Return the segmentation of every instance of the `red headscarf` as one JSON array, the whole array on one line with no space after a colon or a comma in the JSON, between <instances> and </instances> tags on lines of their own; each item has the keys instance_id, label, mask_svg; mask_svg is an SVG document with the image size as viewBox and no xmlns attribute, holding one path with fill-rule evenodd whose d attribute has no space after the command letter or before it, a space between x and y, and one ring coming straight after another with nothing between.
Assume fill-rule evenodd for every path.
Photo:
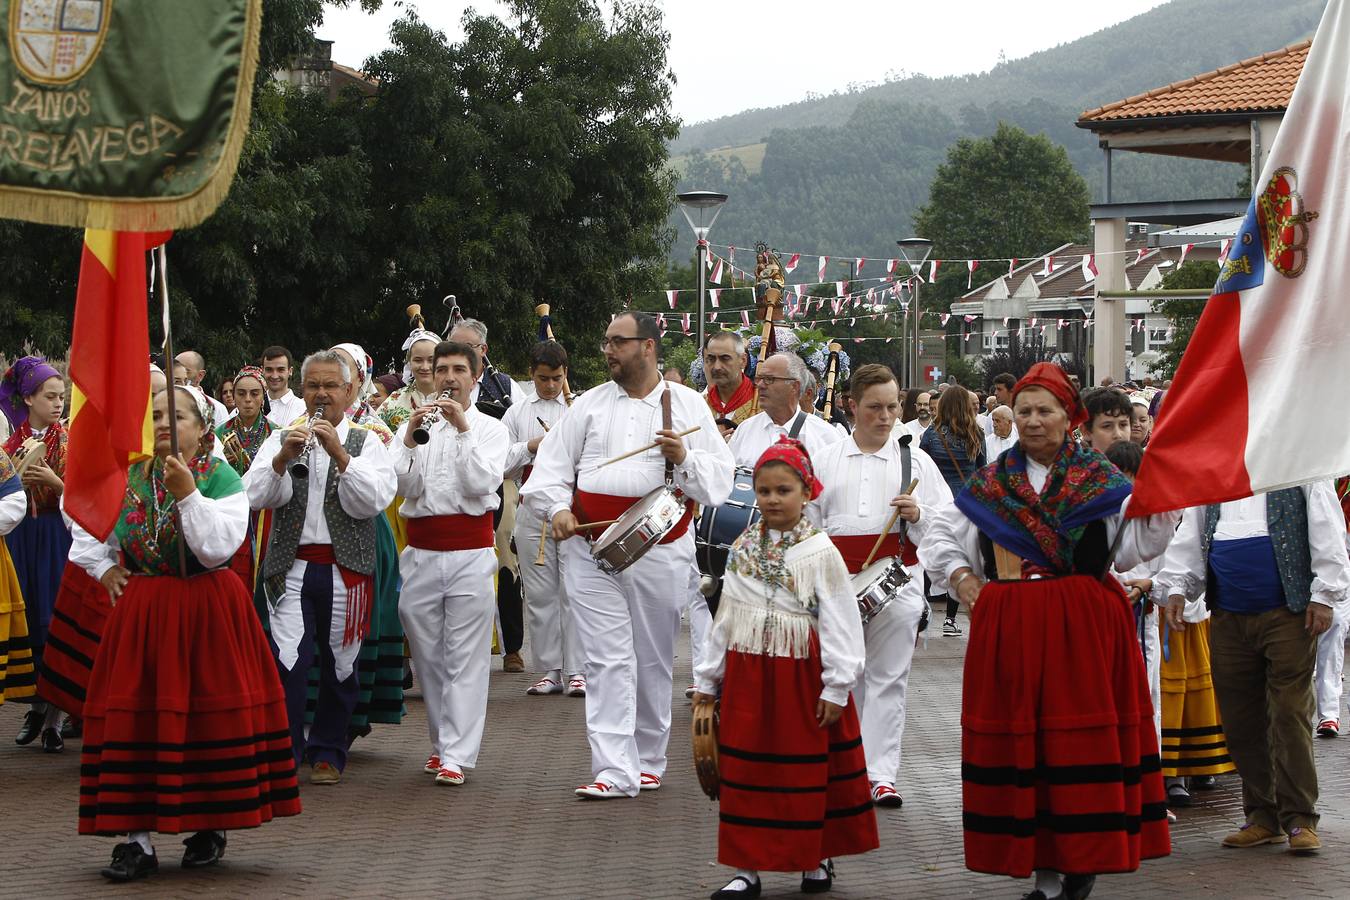
<instances>
[{"instance_id":1,"label":"red headscarf","mask_svg":"<svg viewBox=\"0 0 1350 900\"><path fill-rule=\"evenodd\" d=\"M808 452L802 442L781 435L777 442L769 446L758 459L754 467L756 475L762 466L769 462L783 462L790 466L800 477L808 489L810 500L818 499L824 486L816 479Z\"/></svg>"},{"instance_id":2,"label":"red headscarf","mask_svg":"<svg viewBox=\"0 0 1350 900\"><path fill-rule=\"evenodd\" d=\"M1023 390L1030 387L1040 387L1050 392L1059 402L1069 417L1069 429L1075 428L1087 420L1088 416L1077 391L1073 387L1064 371L1058 366L1049 362L1038 362L1015 384L1012 393L1014 399Z\"/></svg>"}]
</instances>

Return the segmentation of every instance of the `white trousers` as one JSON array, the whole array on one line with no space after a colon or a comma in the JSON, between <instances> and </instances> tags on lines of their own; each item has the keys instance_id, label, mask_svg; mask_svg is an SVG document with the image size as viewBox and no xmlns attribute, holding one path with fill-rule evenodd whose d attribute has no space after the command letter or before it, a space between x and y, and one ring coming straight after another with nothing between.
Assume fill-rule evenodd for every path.
<instances>
[{"instance_id":1,"label":"white trousers","mask_svg":"<svg viewBox=\"0 0 1350 900\"><path fill-rule=\"evenodd\" d=\"M707 599L699 589L702 576L696 567L692 571L689 591L690 599L687 607L690 638L691 665L693 670L697 670L702 662L704 650L712 625L712 614L709 608Z\"/></svg>"},{"instance_id":2,"label":"white trousers","mask_svg":"<svg viewBox=\"0 0 1350 900\"><path fill-rule=\"evenodd\" d=\"M584 659L575 635L571 606L564 583L556 543L550 535L546 542L545 566L536 566L541 522L523 507L517 508L514 535L525 607L531 671L543 674L557 672L565 677L583 673Z\"/></svg>"},{"instance_id":3,"label":"white trousers","mask_svg":"<svg viewBox=\"0 0 1350 900\"><path fill-rule=\"evenodd\" d=\"M301 601L301 592L307 567L312 564L298 559L291 567L286 576L284 596L270 615L271 636L278 649L280 661L288 670L294 668L299 655L299 644L305 631ZM332 566L333 601L328 639L335 661L334 668L337 682L345 681L352 673L363 642L356 640L343 647L343 641L346 624L346 589L337 566Z\"/></svg>"},{"instance_id":4,"label":"white trousers","mask_svg":"<svg viewBox=\"0 0 1350 900\"><path fill-rule=\"evenodd\" d=\"M492 630L496 605L494 578L498 566L494 548L453 551L431 551L407 547L399 557L403 584L399 602L399 614L422 687L432 753L440 757L442 767L461 770L475 766L483 734L487 704Z\"/></svg>"},{"instance_id":5,"label":"white trousers","mask_svg":"<svg viewBox=\"0 0 1350 900\"><path fill-rule=\"evenodd\" d=\"M564 582L571 601L575 630L584 656L587 685L585 708L594 780L606 782L628 797L638 795L640 773L664 775L670 730L674 646L682 610L686 605L694 551L692 535L686 535L676 542L651 548L641 559L616 576L602 572L591 557L588 542L578 536L562 542Z\"/></svg>"},{"instance_id":6,"label":"white trousers","mask_svg":"<svg viewBox=\"0 0 1350 900\"><path fill-rule=\"evenodd\" d=\"M1334 607L1333 622L1329 630L1319 635L1314 680L1318 722L1329 719L1340 722L1340 707L1347 626L1350 616L1341 604Z\"/></svg>"},{"instance_id":7,"label":"white trousers","mask_svg":"<svg viewBox=\"0 0 1350 900\"><path fill-rule=\"evenodd\" d=\"M1162 655L1160 628L1160 613L1158 605L1153 605L1150 612L1145 615L1143 626L1143 650L1145 657L1146 670L1153 707L1153 716L1159 749L1161 748L1162 736L1161 683L1160 679Z\"/></svg>"},{"instance_id":8,"label":"white trousers","mask_svg":"<svg viewBox=\"0 0 1350 900\"><path fill-rule=\"evenodd\" d=\"M864 629L866 656L864 675L852 693L859 708L861 733L869 781L895 784L901 764L901 746L905 720L907 685L924 604L922 571L913 566L910 580L896 597L869 621Z\"/></svg>"}]
</instances>

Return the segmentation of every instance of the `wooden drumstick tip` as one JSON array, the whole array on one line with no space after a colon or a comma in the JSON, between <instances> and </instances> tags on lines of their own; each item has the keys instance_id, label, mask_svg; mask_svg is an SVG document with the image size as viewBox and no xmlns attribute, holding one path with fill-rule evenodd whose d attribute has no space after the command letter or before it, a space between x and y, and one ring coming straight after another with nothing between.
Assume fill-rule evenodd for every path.
<instances>
[{"instance_id":1,"label":"wooden drumstick tip","mask_svg":"<svg viewBox=\"0 0 1350 900\"><path fill-rule=\"evenodd\" d=\"M837 353L842 350L842 346L839 342L831 341L828 345L828 351L832 353Z\"/></svg>"},{"instance_id":2,"label":"wooden drumstick tip","mask_svg":"<svg viewBox=\"0 0 1350 900\"><path fill-rule=\"evenodd\" d=\"M546 303L540 303L535 306L535 314L539 317L550 315L550 304Z\"/></svg>"},{"instance_id":3,"label":"wooden drumstick tip","mask_svg":"<svg viewBox=\"0 0 1350 900\"><path fill-rule=\"evenodd\" d=\"M546 565L546 545L547 539L550 529L550 523L546 520L542 523L537 556L534 562L534 566L543 567Z\"/></svg>"},{"instance_id":4,"label":"wooden drumstick tip","mask_svg":"<svg viewBox=\"0 0 1350 900\"><path fill-rule=\"evenodd\" d=\"M409 318L420 317L421 315L421 308L420 304L411 304L406 307L405 313Z\"/></svg>"},{"instance_id":5,"label":"wooden drumstick tip","mask_svg":"<svg viewBox=\"0 0 1350 900\"><path fill-rule=\"evenodd\" d=\"M862 566L864 570L871 564L879 551L884 540L896 523L900 515L900 509L896 507L882 530ZM919 478L914 478L903 494L912 495L919 482Z\"/></svg>"}]
</instances>

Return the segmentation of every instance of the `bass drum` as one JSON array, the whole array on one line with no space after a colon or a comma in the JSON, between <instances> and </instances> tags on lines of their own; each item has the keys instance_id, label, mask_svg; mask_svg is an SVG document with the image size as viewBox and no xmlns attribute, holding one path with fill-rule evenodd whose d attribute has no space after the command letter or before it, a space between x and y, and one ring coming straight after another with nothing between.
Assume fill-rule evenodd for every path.
<instances>
[{"instance_id":1,"label":"bass drum","mask_svg":"<svg viewBox=\"0 0 1350 900\"><path fill-rule=\"evenodd\" d=\"M730 548L737 537L760 518L753 482L753 470L739 466L734 472L732 492L726 503L717 507L705 508L699 518L695 534L697 564L701 573L719 579L724 575Z\"/></svg>"}]
</instances>

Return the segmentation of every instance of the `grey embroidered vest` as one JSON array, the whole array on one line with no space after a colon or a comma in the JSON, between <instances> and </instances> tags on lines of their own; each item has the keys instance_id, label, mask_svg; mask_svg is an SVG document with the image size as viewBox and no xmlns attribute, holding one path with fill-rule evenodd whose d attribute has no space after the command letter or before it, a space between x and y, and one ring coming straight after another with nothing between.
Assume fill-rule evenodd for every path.
<instances>
[{"instance_id":1,"label":"grey embroidered vest","mask_svg":"<svg viewBox=\"0 0 1350 900\"><path fill-rule=\"evenodd\" d=\"M374 519L355 519L342 508L337 492L338 482L335 460L330 457L323 502L324 514L335 556L340 566L363 575L371 575L375 572L376 554L376 531ZM272 526L270 539L263 565L263 573L268 601L278 603L284 588L284 577L295 561L307 512L309 481L292 475L293 489L291 501L276 511ZM365 443L367 431L351 425L344 447L352 458L360 456ZM281 440L285 439L287 432L283 431Z\"/></svg>"},{"instance_id":2,"label":"grey embroidered vest","mask_svg":"<svg viewBox=\"0 0 1350 900\"><path fill-rule=\"evenodd\" d=\"M1308 532L1306 498L1301 488L1296 487L1271 492L1266 495L1267 526L1272 542L1279 576L1289 610L1297 614L1303 613L1309 604L1313 577ZM1220 504L1206 506L1204 529L1202 533L1202 559L1206 569L1207 601L1212 608L1215 592L1208 564L1209 554L1219 519Z\"/></svg>"}]
</instances>

